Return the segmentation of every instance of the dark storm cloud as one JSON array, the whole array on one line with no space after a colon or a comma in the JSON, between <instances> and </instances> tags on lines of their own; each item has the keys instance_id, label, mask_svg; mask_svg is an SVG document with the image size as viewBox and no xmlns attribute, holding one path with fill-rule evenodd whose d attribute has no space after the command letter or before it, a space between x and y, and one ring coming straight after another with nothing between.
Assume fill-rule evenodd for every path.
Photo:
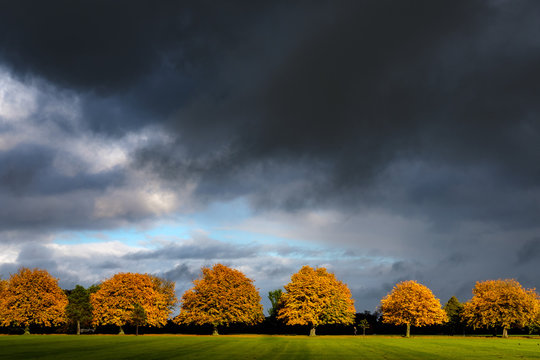
<instances>
[{"instance_id":1,"label":"dark storm cloud","mask_svg":"<svg viewBox=\"0 0 540 360\"><path fill-rule=\"evenodd\" d=\"M3 2L0 6L0 60L10 69L22 77L37 76L59 86L107 99L109 107L101 110L106 114L112 114L110 108L122 109L127 107L128 114L118 113L113 117L94 116L103 102L85 104L91 129L104 133L113 132L117 133L143 125L149 121L158 121L182 104L202 87L206 87L215 78L218 66L242 37L248 25L257 22L258 14L267 6L238 2L219 3L202 1L155 2L149 1L80 1L76 3L70 1L58 0L47 3L23 0L19 2ZM130 106L136 108L139 113L133 112Z\"/></svg>"},{"instance_id":2,"label":"dark storm cloud","mask_svg":"<svg viewBox=\"0 0 540 360\"><path fill-rule=\"evenodd\" d=\"M40 146L29 144L21 144L9 150L0 153L0 199L2 203L0 210L0 228L5 229L72 227L91 226L92 219L101 222L94 217L95 205L94 201L97 196L110 187L120 186L124 185L125 173L119 169L111 169L96 173L92 173L82 170L73 175L66 175L54 165L55 159L65 158L66 154L47 146Z\"/></svg>"},{"instance_id":3,"label":"dark storm cloud","mask_svg":"<svg viewBox=\"0 0 540 360\"><path fill-rule=\"evenodd\" d=\"M520 247L517 253L517 264L522 265L520 264L525 264L540 258L540 237L532 240L528 241Z\"/></svg>"},{"instance_id":4,"label":"dark storm cloud","mask_svg":"<svg viewBox=\"0 0 540 360\"><path fill-rule=\"evenodd\" d=\"M21 1L19 2L3 2L1 9L1 46L3 59L19 73L32 73L43 76L54 83L94 90L112 90L119 87L124 88L136 82L151 70L159 58L160 46L174 39L164 39L155 48L152 41L166 36L167 32L171 30L171 35L183 27L182 18L174 19L179 21L166 21L170 5L166 3L134 2L81 1L76 3L69 1L54 1L47 3L36 1Z\"/></svg>"},{"instance_id":5,"label":"dark storm cloud","mask_svg":"<svg viewBox=\"0 0 540 360\"><path fill-rule=\"evenodd\" d=\"M58 151L49 147L29 144L23 144L4 152L0 152L0 191L17 195L33 195L37 194L46 195L54 195L76 191L89 190L102 190L110 186L119 186L123 183L125 174L115 169L94 174L82 172L72 176L63 175L53 165L54 159L58 155Z\"/></svg>"},{"instance_id":6,"label":"dark storm cloud","mask_svg":"<svg viewBox=\"0 0 540 360\"><path fill-rule=\"evenodd\" d=\"M463 184L479 191L477 213L487 210L481 204L502 189L535 188L540 178L540 126L537 121L540 72L536 65L540 59L539 40L540 26L533 15L539 6L536 2L423 1L411 2L380 1L281 3L251 5L241 2L221 4L201 2L152 3L148 2L19 2L3 4L0 43L1 60L19 74L32 74L83 93L84 112L91 129L104 132L124 130L157 121L165 126L176 141L171 145L151 146L138 153L136 166L146 165L169 179L198 181L197 195L205 201L250 194L252 204L259 208L278 207L289 209L321 205L355 205L373 200L372 185L391 163L412 159L429 164L417 178L427 177L438 164L446 164L458 175L479 166L504 182L486 190L480 177ZM418 190L417 183L407 184L408 199L438 204L440 197L452 198L458 215L469 195L460 192L460 184L432 178ZM489 215L500 219L510 215L505 212Z\"/></svg>"},{"instance_id":7,"label":"dark storm cloud","mask_svg":"<svg viewBox=\"0 0 540 360\"><path fill-rule=\"evenodd\" d=\"M493 4L469 2L358 2L345 4L343 8L328 6L326 16L321 14L322 6L307 14L307 21L275 48L264 48L261 56L242 47L236 64L223 63L214 88L226 87L227 91L222 97L198 96L180 108L172 127L179 135L176 147L154 147L140 153L139 160L171 178L194 177L200 181L198 191L201 198L232 197L249 193L255 206L293 209L306 206L367 203L381 194L371 192L371 187L391 164L412 160L425 164L409 183L401 184L407 193L405 205L423 203L422 212L440 208L442 199L451 199L444 204L455 217L466 215L472 218L512 222L539 212L533 196L522 210L518 202L499 201L510 208L493 210L486 204L497 203L498 196L525 197L522 188L536 192L540 176L540 125L537 120L540 75L535 66L540 58L538 43L540 29L530 10L538 4L525 2ZM434 178L442 163L446 165L449 173ZM241 70L255 65L261 70L253 74ZM481 172L475 177L469 177L470 169ZM383 193L390 194L396 189L383 189ZM224 82L224 74L235 83ZM294 29L289 22L281 27Z\"/></svg>"}]
</instances>

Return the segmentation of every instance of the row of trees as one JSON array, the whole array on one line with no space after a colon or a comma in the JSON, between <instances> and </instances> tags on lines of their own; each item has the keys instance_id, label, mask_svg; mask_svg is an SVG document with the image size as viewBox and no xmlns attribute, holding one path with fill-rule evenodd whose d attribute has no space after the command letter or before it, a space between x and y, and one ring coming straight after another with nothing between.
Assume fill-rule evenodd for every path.
<instances>
[{"instance_id":1,"label":"row of trees","mask_svg":"<svg viewBox=\"0 0 540 360\"><path fill-rule=\"evenodd\" d=\"M23 268L6 280L0 280L0 325L5 326L25 327L27 333L30 325L55 326L69 321L77 325L77 333L80 333L80 325L116 325L123 334L123 327L128 324L135 326L137 335L139 325L161 327L167 323L178 301L175 295L174 283L149 274L121 273L87 289L79 285L69 291L64 291L59 288L57 281L44 270ZM477 283L473 291L473 299L462 305L454 297L442 308L440 302L427 287L414 281L406 281L398 284L381 301L380 309L384 323L406 326L406 336L410 335L410 326L422 326L446 323L452 324L463 323L473 327L499 327L503 329L503 336L507 336L508 330L513 327L536 326L540 325L540 299L534 289L524 289L516 280L493 280ZM250 325L258 324L265 319L260 296L252 281L241 272L218 263L211 268L203 268L201 278L194 281L194 287L183 294L179 314L171 320L177 324L211 325L216 336L220 327L240 323ZM369 324L364 319L356 324L354 303L349 287L324 268L305 267L291 277L291 282L284 286L285 292L277 290L268 293L273 307L269 310L270 317L285 325L306 325L310 327L310 335L315 335L317 326L332 324L361 326L364 331Z\"/></svg>"},{"instance_id":2,"label":"row of trees","mask_svg":"<svg viewBox=\"0 0 540 360\"><path fill-rule=\"evenodd\" d=\"M406 336L410 337L410 327L440 324L449 322L455 328L464 324L475 328L503 328L503 337L507 337L509 328L538 327L540 324L540 298L534 289L524 289L516 280L507 279L505 280L491 280L475 283L472 299L464 304L459 303L456 297L452 297L442 310L439 301L427 287L414 281L407 281L397 284L389 294L381 300L381 309L384 322L399 325L406 325Z\"/></svg>"}]
</instances>

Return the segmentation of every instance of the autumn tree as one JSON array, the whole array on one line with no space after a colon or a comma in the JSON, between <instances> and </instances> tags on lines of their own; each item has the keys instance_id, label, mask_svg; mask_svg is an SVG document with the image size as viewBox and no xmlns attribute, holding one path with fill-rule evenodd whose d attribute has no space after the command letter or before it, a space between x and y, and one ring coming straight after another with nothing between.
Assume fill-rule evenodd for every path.
<instances>
[{"instance_id":1,"label":"autumn tree","mask_svg":"<svg viewBox=\"0 0 540 360\"><path fill-rule=\"evenodd\" d=\"M58 285L57 279L51 276L46 270L36 269L22 268L11 276L8 281L4 283L4 289L0 298L0 321L3 326L7 326L12 325L25 327L25 334L29 334L29 329L30 325L54 326L66 322L65 308L68 303L66 295Z\"/></svg>"},{"instance_id":2,"label":"autumn tree","mask_svg":"<svg viewBox=\"0 0 540 360\"><path fill-rule=\"evenodd\" d=\"M531 334L536 333L540 335L540 299L539 299L537 304L538 308L535 319L528 325L530 335Z\"/></svg>"},{"instance_id":3,"label":"autumn tree","mask_svg":"<svg viewBox=\"0 0 540 360\"><path fill-rule=\"evenodd\" d=\"M7 286L7 280L0 279L0 324L2 324L2 318L1 305L3 297L3 292Z\"/></svg>"},{"instance_id":4,"label":"autumn tree","mask_svg":"<svg viewBox=\"0 0 540 360\"><path fill-rule=\"evenodd\" d=\"M291 282L285 286L286 292L281 295L281 305L278 311L278 319L284 320L287 325L310 325L310 336L316 336L316 326L327 324L340 324L349 325L353 323L355 319L355 314L354 301L347 285L336 279L335 275L329 272L324 268L313 268L309 266L303 266L299 271L291 277Z\"/></svg>"},{"instance_id":5,"label":"autumn tree","mask_svg":"<svg viewBox=\"0 0 540 360\"><path fill-rule=\"evenodd\" d=\"M161 326L165 325L172 310L172 306L177 300L167 291L163 291L162 287L158 286L159 282L150 275L146 274L130 273L120 273L115 275L101 284L99 290L90 296L90 301L93 308L93 325L104 325L109 324L119 326L120 334L123 334L123 326L132 322L133 311L137 303L143 308L146 314L146 319L143 325L156 326Z\"/></svg>"},{"instance_id":6,"label":"autumn tree","mask_svg":"<svg viewBox=\"0 0 540 360\"><path fill-rule=\"evenodd\" d=\"M92 307L90 303L90 294L96 292L99 287L95 285L93 285L87 289L80 285L78 285L72 290L68 291L68 299L69 303L66 307L66 313L67 317L72 323L76 324L76 331L77 335L80 335L81 324L88 326L92 320Z\"/></svg>"},{"instance_id":7,"label":"autumn tree","mask_svg":"<svg viewBox=\"0 0 540 360\"><path fill-rule=\"evenodd\" d=\"M154 289L164 297L167 308L172 312L178 301L176 297L175 288L175 281L170 281L154 275L148 275L153 284Z\"/></svg>"},{"instance_id":8,"label":"autumn tree","mask_svg":"<svg viewBox=\"0 0 540 360\"><path fill-rule=\"evenodd\" d=\"M447 317L446 313L441 307L440 301L433 294L429 288L415 281L404 281L395 285L392 291L381 300L381 309L383 317L383 322L398 325L406 325L406 337L410 337L410 327L415 326L419 327L428 325L441 324L447 321Z\"/></svg>"},{"instance_id":9,"label":"autumn tree","mask_svg":"<svg viewBox=\"0 0 540 360\"><path fill-rule=\"evenodd\" d=\"M190 324L203 325L208 324L213 326L213 334L218 336L218 326L227 326L232 323L242 323L252 325L261 322L264 318L260 295L254 285L252 280L248 278L241 272L221 264L216 264L212 268L202 267L202 278L193 281L194 287L183 294L181 301L181 309L179 314L173 321L179 324Z\"/></svg>"},{"instance_id":10,"label":"autumn tree","mask_svg":"<svg viewBox=\"0 0 540 360\"><path fill-rule=\"evenodd\" d=\"M515 327L523 327L533 323L538 312L539 303L538 296L534 289L525 289L515 279L506 279L504 280L490 280L481 282L477 282L473 290L473 298L468 302L464 304L463 316L469 325L475 328L484 327L492 328L500 326L503 330L503 337L508 337L508 329Z\"/></svg>"},{"instance_id":11,"label":"autumn tree","mask_svg":"<svg viewBox=\"0 0 540 360\"><path fill-rule=\"evenodd\" d=\"M456 333L462 326L462 318L463 304L459 302L459 300L454 296L452 296L443 307L447 315L448 322L447 325L452 335Z\"/></svg>"}]
</instances>

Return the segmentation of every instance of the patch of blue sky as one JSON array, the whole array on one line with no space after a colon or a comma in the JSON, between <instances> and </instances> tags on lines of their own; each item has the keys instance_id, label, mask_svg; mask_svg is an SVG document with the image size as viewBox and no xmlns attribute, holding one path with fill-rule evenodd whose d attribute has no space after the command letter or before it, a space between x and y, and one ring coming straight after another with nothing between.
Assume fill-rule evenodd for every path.
<instances>
[{"instance_id":1,"label":"patch of blue sky","mask_svg":"<svg viewBox=\"0 0 540 360\"><path fill-rule=\"evenodd\" d=\"M60 234L55 238L54 242L60 244L69 244L92 243L102 242L119 241L128 245L137 245L140 239L144 236L139 229L133 228L124 228L120 229L95 231L86 230L84 231L74 231L64 232Z\"/></svg>"},{"instance_id":2,"label":"patch of blue sky","mask_svg":"<svg viewBox=\"0 0 540 360\"><path fill-rule=\"evenodd\" d=\"M233 201L213 203L203 211L189 216L179 216L156 222L154 226L141 228L136 226L130 226L117 229L94 231L89 230L64 232L56 237L54 243L68 244L91 243L109 241L119 241L128 245L136 245L147 244L153 240L181 241L192 237L194 233L203 231L216 240L233 241L247 238L239 233L235 235L228 231L226 237L219 229L233 222L248 218L251 214L248 204L242 198Z\"/></svg>"},{"instance_id":3,"label":"patch of blue sky","mask_svg":"<svg viewBox=\"0 0 540 360\"><path fill-rule=\"evenodd\" d=\"M129 246L151 248L159 247L161 242L181 242L192 239L196 236L202 234L211 239L240 246L253 245L260 247L260 255L309 260L326 261L336 261L336 259L368 259L379 264L390 263L395 260L384 257L371 256L357 251L348 251L344 248L323 245L317 242L312 242L281 237L266 233L235 229L234 224L240 223L253 215L245 199L238 199L228 202L220 202L209 205L205 210L195 214L172 217L157 222L152 226L140 227L134 226L108 230L96 231L76 231L64 232L55 239L56 244L73 244L118 241Z\"/></svg>"},{"instance_id":4,"label":"patch of blue sky","mask_svg":"<svg viewBox=\"0 0 540 360\"><path fill-rule=\"evenodd\" d=\"M195 214L190 218L196 223L206 227L222 227L232 223L236 223L242 220L250 218L253 214L248 202L245 198L238 198L231 201L223 202L215 202L210 204L205 210Z\"/></svg>"}]
</instances>

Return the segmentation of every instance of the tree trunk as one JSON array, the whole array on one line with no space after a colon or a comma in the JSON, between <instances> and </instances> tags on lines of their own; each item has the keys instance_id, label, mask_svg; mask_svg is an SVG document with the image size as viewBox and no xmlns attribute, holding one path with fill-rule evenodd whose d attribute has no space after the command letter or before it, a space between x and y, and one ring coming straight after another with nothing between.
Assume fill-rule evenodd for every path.
<instances>
[{"instance_id":1,"label":"tree trunk","mask_svg":"<svg viewBox=\"0 0 540 360\"><path fill-rule=\"evenodd\" d=\"M80 335L80 321L77 321L77 335Z\"/></svg>"},{"instance_id":2,"label":"tree trunk","mask_svg":"<svg viewBox=\"0 0 540 360\"><path fill-rule=\"evenodd\" d=\"M139 328L139 325L136 325L136 336L140 335L139 334L139 330L138 332Z\"/></svg>"},{"instance_id":3,"label":"tree trunk","mask_svg":"<svg viewBox=\"0 0 540 360\"><path fill-rule=\"evenodd\" d=\"M367 328L363 327L363 336L365 336L365 333L366 329Z\"/></svg>"},{"instance_id":4,"label":"tree trunk","mask_svg":"<svg viewBox=\"0 0 540 360\"><path fill-rule=\"evenodd\" d=\"M122 326L119 326L119 334L117 335L124 335L125 334L123 329Z\"/></svg>"},{"instance_id":5,"label":"tree trunk","mask_svg":"<svg viewBox=\"0 0 540 360\"><path fill-rule=\"evenodd\" d=\"M26 325L24 331L24 335L28 335L32 334L30 332L29 325Z\"/></svg>"},{"instance_id":6,"label":"tree trunk","mask_svg":"<svg viewBox=\"0 0 540 360\"><path fill-rule=\"evenodd\" d=\"M309 336L316 336L316 327L314 326L312 326L310 330L310 332Z\"/></svg>"},{"instance_id":7,"label":"tree trunk","mask_svg":"<svg viewBox=\"0 0 540 360\"><path fill-rule=\"evenodd\" d=\"M218 330L218 326L216 325L214 325L213 330L212 336L213 334L213 336L217 336L219 335Z\"/></svg>"},{"instance_id":8,"label":"tree trunk","mask_svg":"<svg viewBox=\"0 0 540 360\"><path fill-rule=\"evenodd\" d=\"M503 331L502 337L504 338L508 338L508 332L506 326L505 328L504 326Z\"/></svg>"},{"instance_id":9,"label":"tree trunk","mask_svg":"<svg viewBox=\"0 0 540 360\"><path fill-rule=\"evenodd\" d=\"M406 338L410 338L410 323L407 323L406 326Z\"/></svg>"}]
</instances>

